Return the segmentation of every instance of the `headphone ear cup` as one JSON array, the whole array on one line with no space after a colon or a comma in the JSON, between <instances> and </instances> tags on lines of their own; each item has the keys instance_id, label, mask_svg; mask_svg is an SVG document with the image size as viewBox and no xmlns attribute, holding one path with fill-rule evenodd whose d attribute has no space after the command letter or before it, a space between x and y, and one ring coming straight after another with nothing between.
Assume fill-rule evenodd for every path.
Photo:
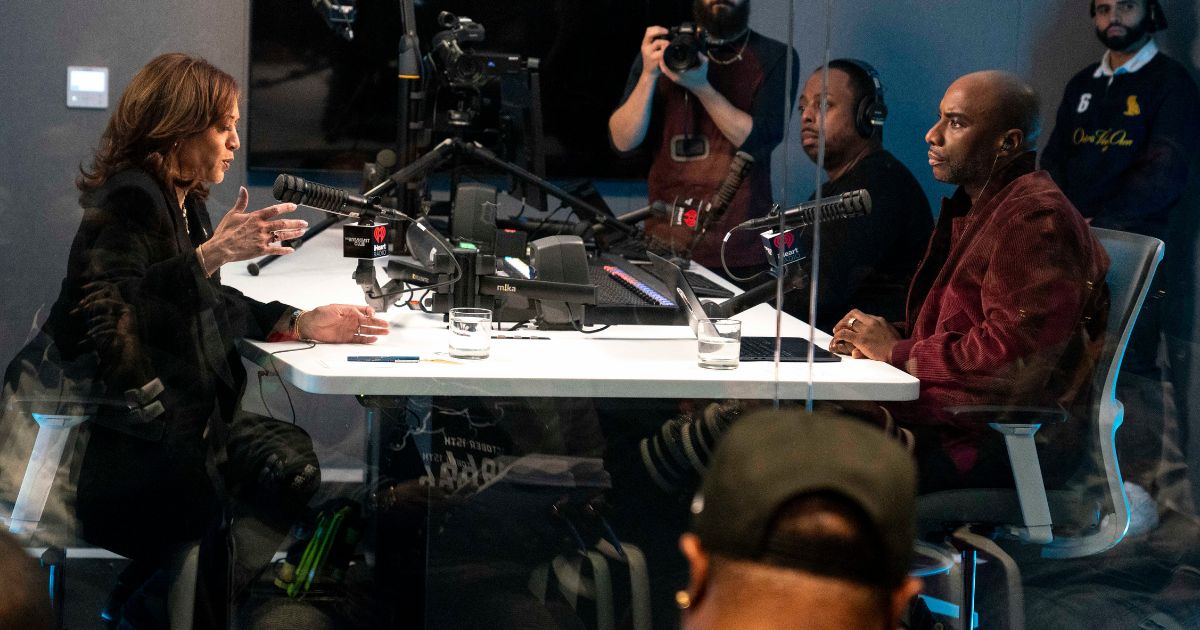
<instances>
[{"instance_id":1,"label":"headphone ear cup","mask_svg":"<svg viewBox=\"0 0 1200 630\"><path fill-rule=\"evenodd\" d=\"M881 127L874 124L876 120L885 121L888 113L886 105L874 96L867 96L860 101L857 110L855 121L855 127L860 136L868 139L874 137Z\"/></svg>"},{"instance_id":2,"label":"headphone ear cup","mask_svg":"<svg viewBox=\"0 0 1200 630\"><path fill-rule=\"evenodd\" d=\"M868 96L861 99L856 110L855 125L856 130L861 137L865 138L869 138L873 135L872 114L872 107L873 97Z\"/></svg>"},{"instance_id":3,"label":"headphone ear cup","mask_svg":"<svg viewBox=\"0 0 1200 630\"><path fill-rule=\"evenodd\" d=\"M1161 6L1159 0L1148 0L1147 5L1147 17L1146 19L1149 24L1149 32L1157 32L1167 28L1167 22Z\"/></svg>"},{"instance_id":4,"label":"headphone ear cup","mask_svg":"<svg viewBox=\"0 0 1200 630\"><path fill-rule=\"evenodd\" d=\"M873 124L871 128L873 135L881 132L883 123L885 122L889 113L886 105L882 100L877 98L874 103L872 109L872 120L878 120L881 124L877 126Z\"/></svg>"}]
</instances>

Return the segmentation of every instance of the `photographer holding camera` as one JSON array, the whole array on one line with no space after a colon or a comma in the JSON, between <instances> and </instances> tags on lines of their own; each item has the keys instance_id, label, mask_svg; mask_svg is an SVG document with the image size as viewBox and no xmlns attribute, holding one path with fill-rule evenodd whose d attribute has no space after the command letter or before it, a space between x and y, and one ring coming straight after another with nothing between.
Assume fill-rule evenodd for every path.
<instances>
[{"instance_id":1,"label":"photographer holding camera","mask_svg":"<svg viewBox=\"0 0 1200 630\"><path fill-rule=\"evenodd\" d=\"M707 267L721 268L720 250L722 238L729 228L749 218L765 215L771 206L770 154L783 138L785 109L794 101L799 72L795 50L749 29L749 0L693 0L694 23L670 29L651 25L645 32L640 53L631 70L624 99L609 119L610 140L617 151L625 155L641 147L649 135L652 163L648 179L650 201L674 202L690 198L707 198L716 192L736 152L745 151L754 158L754 165L720 222L710 228L692 254L693 259ZM744 276L739 270L760 266L764 261L755 233L734 233L726 247L725 259L734 275ZM685 249L693 236L690 229L672 227L663 219L647 219L647 235L676 249ZM792 54L792 92L785 101L787 53Z\"/></svg>"}]
</instances>

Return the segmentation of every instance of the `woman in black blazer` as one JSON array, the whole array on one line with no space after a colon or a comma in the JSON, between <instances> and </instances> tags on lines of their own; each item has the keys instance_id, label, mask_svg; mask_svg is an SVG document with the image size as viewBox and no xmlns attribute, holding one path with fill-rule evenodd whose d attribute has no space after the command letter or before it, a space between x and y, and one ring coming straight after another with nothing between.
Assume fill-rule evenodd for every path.
<instances>
[{"instance_id":1,"label":"woman in black blazer","mask_svg":"<svg viewBox=\"0 0 1200 630\"><path fill-rule=\"evenodd\" d=\"M222 624L224 597L267 561L276 549L250 549L237 526L243 522L261 525L255 536L280 542L319 484L320 475L310 438L297 427L240 411L246 376L234 344L237 338L372 343L389 325L366 306L330 305L305 311L277 302L263 304L219 282L222 264L293 251L280 243L303 234L307 222L284 218L296 205L282 204L247 212L248 192L241 187L235 205L214 228L205 205L210 185L222 182L238 148L238 87L231 76L200 59L173 52L157 57L135 75L114 111L90 166L78 178L84 217L71 249L67 278L45 328L66 361L87 358L95 365L93 392L106 402L89 422L77 493L77 514L85 539L134 559L137 570L126 575L132 588L181 545L202 539L203 578L210 608L196 620ZM229 539L235 541L233 585L224 581Z\"/></svg>"}]
</instances>

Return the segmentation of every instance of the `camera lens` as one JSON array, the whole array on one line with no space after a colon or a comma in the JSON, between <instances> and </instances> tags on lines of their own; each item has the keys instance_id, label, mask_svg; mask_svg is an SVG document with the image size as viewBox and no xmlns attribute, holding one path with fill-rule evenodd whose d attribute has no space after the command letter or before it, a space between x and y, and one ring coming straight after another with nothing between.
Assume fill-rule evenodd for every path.
<instances>
[{"instance_id":1,"label":"camera lens","mask_svg":"<svg viewBox=\"0 0 1200 630\"><path fill-rule=\"evenodd\" d=\"M457 58L454 65L450 71L452 86L479 88L486 83L487 79L483 62L472 54L466 53Z\"/></svg>"},{"instance_id":2,"label":"camera lens","mask_svg":"<svg viewBox=\"0 0 1200 630\"><path fill-rule=\"evenodd\" d=\"M700 65L695 38L689 34L679 34L664 51L664 64L674 72L684 72Z\"/></svg>"}]
</instances>

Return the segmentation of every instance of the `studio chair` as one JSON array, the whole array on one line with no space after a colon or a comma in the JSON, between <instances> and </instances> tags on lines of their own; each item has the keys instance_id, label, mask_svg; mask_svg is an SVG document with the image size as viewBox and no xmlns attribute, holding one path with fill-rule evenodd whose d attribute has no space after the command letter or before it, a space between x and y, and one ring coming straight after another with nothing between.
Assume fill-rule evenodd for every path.
<instances>
[{"instance_id":1,"label":"studio chair","mask_svg":"<svg viewBox=\"0 0 1200 630\"><path fill-rule=\"evenodd\" d=\"M958 407L950 410L958 420L983 422L1003 436L1016 488L965 489L936 492L921 496L918 501L918 528L922 534L947 533L946 540L960 554L961 590L957 617L961 620L975 619L976 562L981 554L1002 569L1007 587L1007 628L1024 628L1023 596L1018 568L1006 548L1049 558L1076 558L1100 553L1116 545L1125 535L1130 523L1130 509L1117 459L1115 438L1124 416L1123 404L1115 398L1117 377L1132 330L1165 248L1161 241L1152 237L1091 227L1111 259L1107 280L1110 296L1110 308L1103 347L1091 376L1092 399L1088 417L1089 447L1095 452L1090 463L1092 475L1077 475L1066 489L1047 489L1043 479L1043 468L1035 446L1035 435L1043 424L1065 422L1068 413L1060 408L997 406ZM963 629L974 625L960 621Z\"/></svg>"},{"instance_id":2,"label":"studio chair","mask_svg":"<svg viewBox=\"0 0 1200 630\"><path fill-rule=\"evenodd\" d=\"M10 532L26 543L29 550L40 557L41 564L48 572L49 586L57 627L62 628L65 614L64 562L73 555L70 543L77 525L71 512L69 499L61 495L72 493L71 471L86 442L84 424L99 414L117 413L133 422L147 423L162 413L162 404L157 399L163 388L156 378L145 387L125 392L125 398L120 400L100 398L77 392L62 395L26 394L19 390L9 395L4 409L5 421L9 423L24 421L24 427L31 429L36 423L36 430L29 445L31 431L12 431L9 436L17 449L28 448L29 454L7 525ZM170 585L166 600L172 630L189 630L192 626L198 568L199 542L181 546L169 561ZM54 498L52 523L44 523L46 507ZM69 375L50 375L55 382L68 383ZM37 380L44 385L48 377L44 370ZM47 544L44 550L36 545Z\"/></svg>"}]
</instances>

